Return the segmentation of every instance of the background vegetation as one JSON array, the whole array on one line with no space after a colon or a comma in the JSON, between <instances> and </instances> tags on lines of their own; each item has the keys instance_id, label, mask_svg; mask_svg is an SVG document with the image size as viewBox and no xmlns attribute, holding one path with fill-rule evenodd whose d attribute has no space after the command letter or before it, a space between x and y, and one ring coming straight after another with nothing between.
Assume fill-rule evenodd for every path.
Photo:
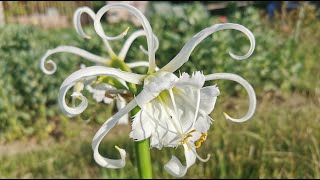
<instances>
[{"instance_id":1,"label":"background vegetation","mask_svg":"<svg viewBox=\"0 0 320 180\"><path fill-rule=\"evenodd\" d=\"M221 91L215 110L212 114L215 121L200 152L204 156L209 152L213 157L206 163L198 162L188 170L186 178L320 178L320 116L318 112L320 104L320 80L319 47L320 31L319 14L313 6L305 4L298 10L287 14L285 18L279 14L269 21L261 9L250 7L243 9L229 7L226 21L241 24L252 31L256 39L256 48L254 54L246 61L235 61L228 56L228 50L240 54L245 54L249 47L249 42L245 36L237 31L225 30L208 37L194 50L190 59L180 70L188 73L201 69L205 74L217 72L235 73L247 79L257 91L258 105L255 116L247 122L241 124L225 121L221 112L225 111L234 116L241 116L247 109L247 101L245 92L236 82L216 81ZM15 25L8 25L0 28L0 118L0 178L23 178L138 178L132 141L128 137L130 126L120 126L105 138L101 151L106 155L118 157L114 145L122 146L128 151L127 164L125 168L120 170L112 170L99 167L92 158L91 139L98 128L113 112L112 107L94 102L88 93L87 97L92 100L89 107L81 117L70 119L63 115L58 108L57 101L59 87L65 78L82 64L92 65L81 58L70 54L62 53L52 56L58 67L57 72L50 76L44 75L39 68L39 60L46 50L62 45L73 45L102 56L108 56L98 35L89 40L84 40L77 35L73 28L49 30L43 30L39 28ZM178 5L165 13L158 11L156 6L152 6L148 17L154 32L160 40L160 49L156 52L157 64L160 68L168 63L194 34L211 25L225 21L221 16L211 16L200 3ZM172 178L164 171L163 166L173 154L183 159L182 149L175 150L168 148L161 151L152 149L153 172L156 178ZM146 44L145 39L141 38L133 44L127 57L128 62L133 59L148 59L145 55L139 51L138 44ZM139 28L125 22L117 24L104 26L108 34L117 34L130 25L131 32ZM122 42L111 42L115 50L120 50ZM90 34L94 35L93 24L84 29ZM143 73L146 69L140 68L136 72ZM91 118L89 122L81 120Z\"/></svg>"}]
</instances>

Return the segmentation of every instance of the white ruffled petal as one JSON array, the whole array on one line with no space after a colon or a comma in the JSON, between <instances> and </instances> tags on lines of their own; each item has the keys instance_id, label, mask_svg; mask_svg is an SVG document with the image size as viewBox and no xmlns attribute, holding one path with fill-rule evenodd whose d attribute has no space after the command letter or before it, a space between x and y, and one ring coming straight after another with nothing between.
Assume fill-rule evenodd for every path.
<instances>
[{"instance_id":1,"label":"white ruffled petal","mask_svg":"<svg viewBox=\"0 0 320 180\"><path fill-rule=\"evenodd\" d=\"M200 71L197 71L193 73L191 77L190 76L190 75L184 72L182 74L178 82L174 85L178 87L185 86L193 86L195 88L199 88L203 87L205 81L205 77L204 76Z\"/></svg>"},{"instance_id":2,"label":"white ruffled petal","mask_svg":"<svg viewBox=\"0 0 320 180\"><path fill-rule=\"evenodd\" d=\"M185 45L177 55L165 66L160 70L163 70L169 72L173 72L180 68L185 62L187 62L194 48L204 39L208 36L215 32L226 29L234 29L242 32L247 35L250 41L250 48L248 52L243 56L238 56L233 54L229 52L230 56L235 59L238 60L242 60L247 58L250 57L254 50L255 46L255 41L254 36L251 31L248 30L248 29L241 25L232 23L226 23L222 24L216 24L205 29L194 35L192 39L188 41Z\"/></svg>"},{"instance_id":3,"label":"white ruffled petal","mask_svg":"<svg viewBox=\"0 0 320 180\"><path fill-rule=\"evenodd\" d=\"M132 130L129 136L131 138L135 140L136 141L140 141L150 137L152 132L153 130L154 132L154 127L153 123L148 117L141 109L135 116L132 122Z\"/></svg>"},{"instance_id":4,"label":"white ruffled petal","mask_svg":"<svg viewBox=\"0 0 320 180\"><path fill-rule=\"evenodd\" d=\"M213 86L209 86L201 88L200 93L201 93L200 108L203 111L207 114L209 114L213 111L216 101L217 97L220 93L219 89L215 85Z\"/></svg>"},{"instance_id":5,"label":"white ruffled petal","mask_svg":"<svg viewBox=\"0 0 320 180\"><path fill-rule=\"evenodd\" d=\"M208 129L209 131L210 126L212 123L211 118L207 115L203 114L199 114L196 121L194 128L197 131L193 133L189 140L192 142L195 142L201 137L202 133L207 133Z\"/></svg>"}]
</instances>

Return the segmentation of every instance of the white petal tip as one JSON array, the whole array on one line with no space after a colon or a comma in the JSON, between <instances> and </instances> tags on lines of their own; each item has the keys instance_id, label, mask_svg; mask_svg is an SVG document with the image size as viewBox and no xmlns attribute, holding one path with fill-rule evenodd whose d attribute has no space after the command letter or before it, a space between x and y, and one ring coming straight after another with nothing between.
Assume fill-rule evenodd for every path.
<instances>
[{"instance_id":1,"label":"white petal tip","mask_svg":"<svg viewBox=\"0 0 320 180\"><path fill-rule=\"evenodd\" d=\"M231 52L228 52L231 57L236 60L244 60L248 58L250 58L248 57L252 54L248 55L240 56L236 55Z\"/></svg>"},{"instance_id":2,"label":"white petal tip","mask_svg":"<svg viewBox=\"0 0 320 180\"><path fill-rule=\"evenodd\" d=\"M203 162L206 162L210 159L211 155L212 154L207 154L207 158L203 160L205 161Z\"/></svg>"},{"instance_id":3,"label":"white petal tip","mask_svg":"<svg viewBox=\"0 0 320 180\"><path fill-rule=\"evenodd\" d=\"M45 74L50 75L51 75L55 73L57 68L56 65L57 64L50 59L48 59L46 63L47 64L52 66L52 68L51 69L47 69L44 65L44 63L41 67L42 70Z\"/></svg>"},{"instance_id":4,"label":"white petal tip","mask_svg":"<svg viewBox=\"0 0 320 180\"><path fill-rule=\"evenodd\" d=\"M245 117L238 119L230 117L229 115L224 112L224 115L226 119L234 122L238 122L239 123L244 122L250 119L251 118L245 118Z\"/></svg>"},{"instance_id":5,"label":"white petal tip","mask_svg":"<svg viewBox=\"0 0 320 180\"><path fill-rule=\"evenodd\" d=\"M120 150L122 149L117 146L114 147L119 151L122 151Z\"/></svg>"},{"instance_id":6,"label":"white petal tip","mask_svg":"<svg viewBox=\"0 0 320 180\"><path fill-rule=\"evenodd\" d=\"M224 115L227 120L233 119L227 114L228 113L223 112Z\"/></svg>"},{"instance_id":7,"label":"white petal tip","mask_svg":"<svg viewBox=\"0 0 320 180\"><path fill-rule=\"evenodd\" d=\"M126 30L121 34L126 35L127 34L130 28L131 27L127 27Z\"/></svg>"},{"instance_id":8,"label":"white petal tip","mask_svg":"<svg viewBox=\"0 0 320 180\"><path fill-rule=\"evenodd\" d=\"M124 149L120 148L117 146L114 147L119 151L120 155L121 154L122 157L123 155L123 160L126 156L126 151Z\"/></svg>"}]
</instances>

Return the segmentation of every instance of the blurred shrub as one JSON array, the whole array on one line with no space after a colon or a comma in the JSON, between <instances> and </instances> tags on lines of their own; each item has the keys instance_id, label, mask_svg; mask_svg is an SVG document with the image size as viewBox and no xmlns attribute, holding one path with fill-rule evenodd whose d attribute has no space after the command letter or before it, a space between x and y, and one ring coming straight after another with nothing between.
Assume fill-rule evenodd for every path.
<instances>
[{"instance_id":1,"label":"blurred shrub","mask_svg":"<svg viewBox=\"0 0 320 180\"><path fill-rule=\"evenodd\" d=\"M316 74L315 69L319 69L319 65L315 62L319 57L318 52L318 46L314 43L320 34L318 29L320 25L316 10L312 5L304 4L296 14L301 14L298 16L288 16L287 20L291 26L291 33L285 32L278 28L283 19L277 18L269 22L262 16L262 11L253 7L247 7L243 10L235 9L231 6L226 17L228 22L240 24L248 28L254 34L256 41L256 47L252 56L246 60L242 61L233 60L228 54L229 50L239 55L245 54L249 48L249 41L243 33L233 30L225 30L217 32L207 38L195 48L188 62L184 64L180 70L190 72L198 70L202 70L205 74L221 72L235 73L247 79L254 87L258 93L263 91L276 90L280 90L285 94L295 90L308 91L313 91L314 85L310 78L315 77L306 72L311 71ZM160 38L160 47L156 55L158 63L161 67L168 63L194 35L205 28L220 22L222 18L215 16L209 16L204 6L200 3L195 3L191 6L188 4L178 7L174 7L164 13L158 12L156 7L150 18L151 23L155 33ZM240 85L236 85L222 82L221 88L229 93L233 94L237 93L241 89ZM162 8L158 8L160 12Z\"/></svg>"},{"instance_id":2,"label":"blurred shrub","mask_svg":"<svg viewBox=\"0 0 320 180\"><path fill-rule=\"evenodd\" d=\"M77 37L70 33L60 33L59 31L47 32L35 27L28 27L13 25L9 25L0 29L0 77L1 75L0 83L2 87L0 91L0 137L10 140L14 139L23 135L41 134L48 129L48 123L45 117L55 115L57 111L57 98L59 87L68 74L69 74L77 68L77 57L63 53L50 57L57 62L58 68L57 72L51 76L44 75L39 67L39 60L46 50L67 43L77 45Z\"/></svg>"}]
</instances>

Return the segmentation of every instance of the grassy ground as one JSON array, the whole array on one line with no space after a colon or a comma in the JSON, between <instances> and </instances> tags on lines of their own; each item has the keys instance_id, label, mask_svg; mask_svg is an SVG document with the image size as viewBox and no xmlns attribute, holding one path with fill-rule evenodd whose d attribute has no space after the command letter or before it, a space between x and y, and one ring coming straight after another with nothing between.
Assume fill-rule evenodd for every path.
<instances>
[{"instance_id":1,"label":"grassy ground","mask_svg":"<svg viewBox=\"0 0 320 180\"><path fill-rule=\"evenodd\" d=\"M206 142L201 146L199 154L205 156L208 152L212 155L210 160L206 163L198 161L189 169L185 178L320 178L320 116L318 112L320 105L320 97L308 97L297 94L292 94L288 97L283 97L274 93L268 93L258 98L257 110L254 118L244 123L235 123L224 120L221 112L225 111L234 116L241 116L247 109L247 97L230 98L222 93L217 103L216 108L212 115L215 121L210 131ZM22 141L0 146L0 178L139 178L134 163L135 158L132 141L127 138L131 127L118 126L105 138L100 149L101 153L110 157L118 158L114 145L120 146L127 150L128 155L125 168L119 170L105 169L98 166L92 158L91 139L98 128L94 123L86 124L78 120L68 126L74 131L69 137L64 136L58 140L32 141ZM173 178L164 171L163 167L173 154L183 159L182 149L175 150L170 147L161 151L152 148L153 173L155 178Z\"/></svg>"}]
</instances>

